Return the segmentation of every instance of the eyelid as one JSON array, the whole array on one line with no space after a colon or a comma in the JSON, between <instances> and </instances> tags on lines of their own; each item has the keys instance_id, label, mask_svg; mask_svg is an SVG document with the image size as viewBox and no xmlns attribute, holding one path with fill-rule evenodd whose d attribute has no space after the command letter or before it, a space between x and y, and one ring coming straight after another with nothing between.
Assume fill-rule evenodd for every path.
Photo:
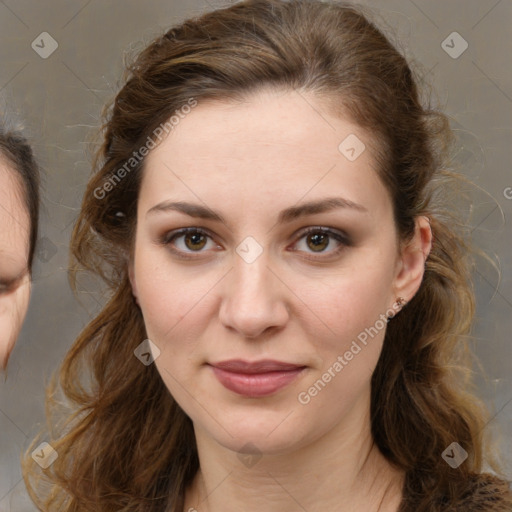
<instances>
[{"instance_id":1,"label":"eyelid","mask_svg":"<svg viewBox=\"0 0 512 512\"><path fill-rule=\"evenodd\" d=\"M15 280L3 281L0 280L0 295L3 294L7 293L13 290L18 281L18 279L13 279Z\"/></svg>"},{"instance_id":2,"label":"eyelid","mask_svg":"<svg viewBox=\"0 0 512 512\"><path fill-rule=\"evenodd\" d=\"M192 226L190 227L186 227L173 230L164 234L160 239L161 243L166 244L170 243L170 241L181 236L185 235L189 233L197 233L202 234L209 237L213 239L214 237L213 233L208 230L209 229Z\"/></svg>"},{"instance_id":3,"label":"eyelid","mask_svg":"<svg viewBox=\"0 0 512 512\"><path fill-rule=\"evenodd\" d=\"M329 234L339 238L342 242L348 245L352 245L352 241L349 235L345 231L323 226L311 226L298 231L295 236L302 238L303 236L313 232L317 233L317 232Z\"/></svg>"},{"instance_id":4,"label":"eyelid","mask_svg":"<svg viewBox=\"0 0 512 512\"><path fill-rule=\"evenodd\" d=\"M30 273L27 267L19 273L15 277L5 278L0 278L0 294L10 293L20 287L24 281L28 274L30 282Z\"/></svg>"}]
</instances>

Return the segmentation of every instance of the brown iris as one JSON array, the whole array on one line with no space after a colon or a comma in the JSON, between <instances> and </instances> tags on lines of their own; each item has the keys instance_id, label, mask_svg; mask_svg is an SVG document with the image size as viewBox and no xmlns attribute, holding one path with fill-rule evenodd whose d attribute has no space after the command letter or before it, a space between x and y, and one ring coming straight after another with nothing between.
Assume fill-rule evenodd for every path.
<instances>
[{"instance_id":1,"label":"brown iris","mask_svg":"<svg viewBox=\"0 0 512 512\"><path fill-rule=\"evenodd\" d=\"M203 248L206 243L206 238L203 234L199 233L189 233L185 235L185 243L189 249L194 250L199 250ZM193 247L187 243L189 242L187 241L191 241Z\"/></svg>"},{"instance_id":2,"label":"brown iris","mask_svg":"<svg viewBox=\"0 0 512 512\"><path fill-rule=\"evenodd\" d=\"M329 236L324 233L315 233L307 236L308 244L309 247L316 252L319 252L324 249L329 245ZM313 246L309 246L309 241L312 241Z\"/></svg>"}]
</instances>

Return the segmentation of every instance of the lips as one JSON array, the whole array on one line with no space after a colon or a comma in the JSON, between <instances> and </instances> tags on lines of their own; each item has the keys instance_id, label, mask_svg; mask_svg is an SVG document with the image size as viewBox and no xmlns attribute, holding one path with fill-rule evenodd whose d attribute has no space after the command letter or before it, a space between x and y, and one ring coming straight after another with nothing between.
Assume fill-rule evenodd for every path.
<instances>
[{"instance_id":1,"label":"lips","mask_svg":"<svg viewBox=\"0 0 512 512\"><path fill-rule=\"evenodd\" d=\"M264 373L278 371L286 371L295 370L304 366L272 360L264 360L253 362L248 362L241 360L230 360L216 363L211 363L212 366L228 371L238 373L251 374Z\"/></svg>"},{"instance_id":2,"label":"lips","mask_svg":"<svg viewBox=\"0 0 512 512\"><path fill-rule=\"evenodd\" d=\"M253 362L249 362L241 360L230 360L210 364L214 375L225 388L238 394L249 397L261 397L273 394L289 384L299 376L305 368L304 366L273 360L262 360Z\"/></svg>"}]
</instances>

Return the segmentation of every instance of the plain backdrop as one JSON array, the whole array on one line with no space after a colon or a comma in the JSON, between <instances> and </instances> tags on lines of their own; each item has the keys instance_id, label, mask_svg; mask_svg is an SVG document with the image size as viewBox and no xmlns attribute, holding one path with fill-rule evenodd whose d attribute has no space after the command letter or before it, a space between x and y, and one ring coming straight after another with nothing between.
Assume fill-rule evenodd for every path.
<instances>
[{"instance_id":1,"label":"plain backdrop","mask_svg":"<svg viewBox=\"0 0 512 512\"><path fill-rule=\"evenodd\" d=\"M7 379L0 382L0 512L36 510L27 498L19 464L19 456L44 423L44 386L81 329L101 305L100 294L83 292L77 300L70 291L67 279L68 240L90 171L90 157L86 143L97 126L101 107L116 93L123 68L123 55L141 48L165 29L185 18L226 4L209 1L126 0L0 0L0 96L22 120L44 170L43 207L39 246L35 264L33 293L27 319L10 361ZM469 220L475 242L499 264L499 272L483 258L479 258L475 279L477 313L471 343L483 367L478 376L479 392L494 414L485 429L497 437L507 473L512 474L512 410L511 367L512 268L511 237L512 198L511 151L512 69L509 58L512 53L512 2L508 0L367 0L361 3L376 10L378 23L389 33L437 92L437 103L450 117L461 147L457 157L462 172L475 182L470 194L475 202Z\"/></svg>"}]
</instances>

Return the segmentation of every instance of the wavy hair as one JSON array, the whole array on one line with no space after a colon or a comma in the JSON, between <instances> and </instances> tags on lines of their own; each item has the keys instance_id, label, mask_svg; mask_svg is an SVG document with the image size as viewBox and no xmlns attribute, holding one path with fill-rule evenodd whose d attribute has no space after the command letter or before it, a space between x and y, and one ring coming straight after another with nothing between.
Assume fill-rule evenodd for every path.
<instances>
[{"instance_id":1,"label":"wavy hair","mask_svg":"<svg viewBox=\"0 0 512 512\"><path fill-rule=\"evenodd\" d=\"M142 315L132 296L127 267L135 229L137 200L144 160L136 163L119 179L119 171L158 127L191 99L240 99L265 86L312 92L339 114L348 117L375 136L378 172L392 199L396 226L402 244L411 239L417 216L428 215L434 238L420 290L397 317L389 322L380 359L372 377L371 418L374 440L386 458L406 473L401 511L442 511L489 486L493 488L493 510L508 511L512 502L507 481L483 473L485 410L482 404L466 391L470 376L469 362L460 365L475 309L471 275L474 264L464 224L447 194L462 179L448 167L452 136L448 118L420 98L419 83L404 57L360 8L346 3L311 0L248 0L186 20L155 39L127 66L121 90L103 113L102 139L71 240L71 282L75 288L77 272L87 271L101 277L110 294L101 312L81 331L47 390L50 442L60 456L47 470L38 469L27 454L24 466L25 481L33 499L43 511L182 511L185 490L197 471L199 464L192 423L167 390L155 366L142 366L132 353L146 334ZM457 470L450 467L440 455L455 439L468 453L468 458ZM71 411L63 416L63 400Z\"/></svg>"}]
</instances>

